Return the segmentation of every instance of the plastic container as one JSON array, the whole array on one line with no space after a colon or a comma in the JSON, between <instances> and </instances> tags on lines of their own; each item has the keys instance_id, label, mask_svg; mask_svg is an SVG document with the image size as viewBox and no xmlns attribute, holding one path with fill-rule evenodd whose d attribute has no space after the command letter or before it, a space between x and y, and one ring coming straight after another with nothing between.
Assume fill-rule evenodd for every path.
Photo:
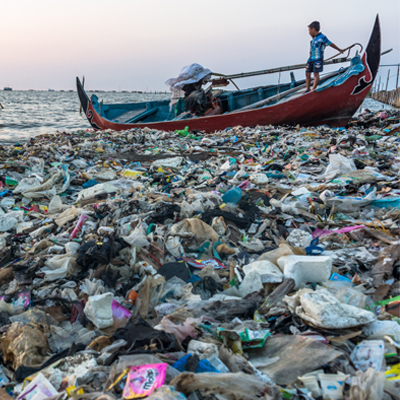
<instances>
[{"instance_id":1,"label":"plastic container","mask_svg":"<svg viewBox=\"0 0 400 400\"><path fill-rule=\"evenodd\" d=\"M236 204L241 200L242 192L240 188L236 187L234 187L226 192L226 193L222 195L222 199L224 202L225 203L232 203Z\"/></svg>"},{"instance_id":2,"label":"plastic container","mask_svg":"<svg viewBox=\"0 0 400 400\"><path fill-rule=\"evenodd\" d=\"M311 391L311 392L314 397L318 397L322 395L322 394L321 390L319 386L317 377L314 375L309 375L311 376L307 376L299 377L299 379L303 384L304 387Z\"/></svg>"},{"instance_id":3,"label":"plastic container","mask_svg":"<svg viewBox=\"0 0 400 400\"><path fill-rule=\"evenodd\" d=\"M318 375L324 397L328 395L328 398L338 400L343 399L343 390L345 381L350 375L328 374L320 374Z\"/></svg>"}]
</instances>

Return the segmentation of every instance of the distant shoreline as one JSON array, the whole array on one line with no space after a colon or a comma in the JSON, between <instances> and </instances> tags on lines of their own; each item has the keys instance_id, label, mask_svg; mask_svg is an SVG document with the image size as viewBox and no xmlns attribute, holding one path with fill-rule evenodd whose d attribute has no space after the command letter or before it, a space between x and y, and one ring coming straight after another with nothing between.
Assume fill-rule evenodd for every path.
<instances>
[{"instance_id":1,"label":"distant shoreline","mask_svg":"<svg viewBox=\"0 0 400 400\"><path fill-rule=\"evenodd\" d=\"M158 94L162 95L171 94L171 92L167 90L165 91L161 91L155 90L147 91L131 90L133 91L125 90L109 90L93 89L95 90L88 89L87 92L94 93L126 93L147 94L158 95ZM1 92L13 93L14 92L46 92L50 93L59 92L68 93L68 92L72 93L76 93L76 88L75 90L71 89L67 90L59 89L61 90L51 89L13 89L11 90L1 90Z\"/></svg>"}]
</instances>

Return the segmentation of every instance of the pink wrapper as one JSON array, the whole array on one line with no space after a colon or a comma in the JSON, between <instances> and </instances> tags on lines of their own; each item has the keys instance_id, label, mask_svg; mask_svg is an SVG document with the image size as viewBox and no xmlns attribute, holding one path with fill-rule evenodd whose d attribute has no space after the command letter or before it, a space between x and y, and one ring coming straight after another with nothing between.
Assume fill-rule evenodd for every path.
<instances>
[{"instance_id":1,"label":"pink wrapper","mask_svg":"<svg viewBox=\"0 0 400 400\"><path fill-rule=\"evenodd\" d=\"M113 317L120 319L124 318L129 319L131 316L131 312L120 304L117 301L113 300L112 305L112 309Z\"/></svg>"},{"instance_id":2,"label":"pink wrapper","mask_svg":"<svg viewBox=\"0 0 400 400\"><path fill-rule=\"evenodd\" d=\"M141 398L149 395L157 388L161 387L165 383L166 372L168 364L164 363L157 364L150 364L132 367L131 366L128 374L126 383L123 392L123 397L126 399L132 399Z\"/></svg>"},{"instance_id":3,"label":"pink wrapper","mask_svg":"<svg viewBox=\"0 0 400 400\"><path fill-rule=\"evenodd\" d=\"M325 235L330 235L334 233L338 233L338 234L342 233L346 233L357 229L365 228L367 226L361 225L357 226L355 226L345 227L341 229L335 230L323 230L318 228L312 233L313 238L319 237Z\"/></svg>"},{"instance_id":4,"label":"pink wrapper","mask_svg":"<svg viewBox=\"0 0 400 400\"><path fill-rule=\"evenodd\" d=\"M86 219L88 218L87 215L83 214L82 213L75 227L70 236L70 239L74 239L82 229L83 224Z\"/></svg>"}]
</instances>

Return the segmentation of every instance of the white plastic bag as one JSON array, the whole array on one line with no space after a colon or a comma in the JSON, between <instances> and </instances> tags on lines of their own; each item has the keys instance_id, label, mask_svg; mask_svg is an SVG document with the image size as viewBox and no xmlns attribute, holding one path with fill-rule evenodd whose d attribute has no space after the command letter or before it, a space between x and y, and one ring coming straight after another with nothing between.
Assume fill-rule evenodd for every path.
<instances>
[{"instance_id":1,"label":"white plastic bag","mask_svg":"<svg viewBox=\"0 0 400 400\"><path fill-rule=\"evenodd\" d=\"M62 202L60 196L56 195L51 200L48 207L48 213L50 214L54 214L58 213L62 211Z\"/></svg>"},{"instance_id":2,"label":"white plastic bag","mask_svg":"<svg viewBox=\"0 0 400 400\"><path fill-rule=\"evenodd\" d=\"M316 291L309 289L302 289L293 296L286 296L284 299L291 311L296 313L302 319L309 322L318 327L329 329L338 329L355 327L367 324L375 321L376 317L373 313L347 304L343 304L326 289L320 289Z\"/></svg>"},{"instance_id":3,"label":"white plastic bag","mask_svg":"<svg viewBox=\"0 0 400 400\"><path fill-rule=\"evenodd\" d=\"M326 180L331 180L338 175L356 171L357 169L352 159L349 159L339 154L329 154L329 164L323 176Z\"/></svg>"},{"instance_id":4,"label":"white plastic bag","mask_svg":"<svg viewBox=\"0 0 400 400\"><path fill-rule=\"evenodd\" d=\"M141 222L139 222L139 223L133 231L129 236L122 236L122 237L126 242L132 246L144 247L149 245L150 244L147 239L145 230L144 229Z\"/></svg>"}]
</instances>

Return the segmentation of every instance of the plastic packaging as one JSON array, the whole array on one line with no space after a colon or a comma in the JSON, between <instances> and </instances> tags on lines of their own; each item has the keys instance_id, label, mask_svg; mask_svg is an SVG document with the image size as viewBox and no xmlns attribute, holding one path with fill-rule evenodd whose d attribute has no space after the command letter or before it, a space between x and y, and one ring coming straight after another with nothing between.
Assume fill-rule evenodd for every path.
<instances>
[{"instance_id":1,"label":"plastic packaging","mask_svg":"<svg viewBox=\"0 0 400 400\"><path fill-rule=\"evenodd\" d=\"M82 230L83 225L86 219L88 218L87 215L83 214L79 217L79 219L77 223L70 236L70 239L75 239L79 234Z\"/></svg>"},{"instance_id":2,"label":"plastic packaging","mask_svg":"<svg viewBox=\"0 0 400 400\"><path fill-rule=\"evenodd\" d=\"M17 398L17 400L40 400L57 395L58 393L52 384L46 379L42 373L39 373L28 385Z\"/></svg>"},{"instance_id":3,"label":"plastic packaging","mask_svg":"<svg viewBox=\"0 0 400 400\"><path fill-rule=\"evenodd\" d=\"M329 396L330 399L338 400L343 399L343 394L344 384L349 375L335 374L319 374L318 376L320 381L322 390L323 396Z\"/></svg>"},{"instance_id":4,"label":"plastic packaging","mask_svg":"<svg viewBox=\"0 0 400 400\"><path fill-rule=\"evenodd\" d=\"M359 370L366 372L368 368L372 368L376 371L380 371L382 367L384 359L384 353L385 349L383 340L365 340L358 344L355 348L351 354L350 357L355 367Z\"/></svg>"},{"instance_id":5,"label":"plastic packaging","mask_svg":"<svg viewBox=\"0 0 400 400\"><path fill-rule=\"evenodd\" d=\"M239 202L242 196L242 191L240 188L236 187L234 187L226 192L226 193L222 195L222 199L224 202L225 203L233 203L235 204Z\"/></svg>"},{"instance_id":6,"label":"plastic packaging","mask_svg":"<svg viewBox=\"0 0 400 400\"><path fill-rule=\"evenodd\" d=\"M161 387L165 383L166 372L168 364L164 363L160 363L158 364L149 364L127 368L119 377L108 389L109 390L113 387L122 379L126 377L126 382L122 396L126 400L145 397L149 395L157 388Z\"/></svg>"}]
</instances>

